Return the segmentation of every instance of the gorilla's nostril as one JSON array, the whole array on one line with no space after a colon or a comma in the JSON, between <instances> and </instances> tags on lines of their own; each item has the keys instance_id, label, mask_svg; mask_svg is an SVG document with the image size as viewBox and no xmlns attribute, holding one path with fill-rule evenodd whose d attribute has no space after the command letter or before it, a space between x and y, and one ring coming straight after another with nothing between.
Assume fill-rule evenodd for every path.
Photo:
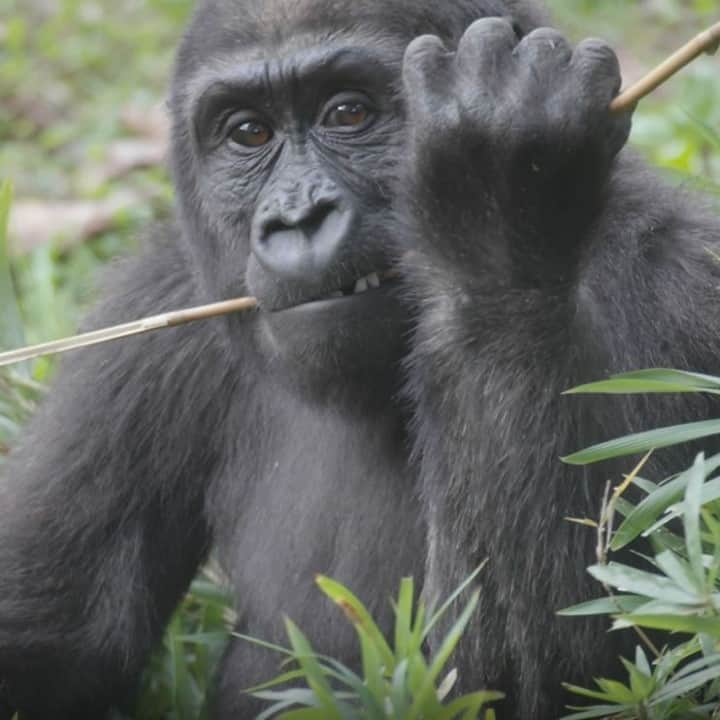
<instances>
[{"instance_id":1,"label":"gorilla's nostril","mask_svg":"<svg viewBox=\"0 0 720 720\"><path fill-rule=\"evenodd\" d=\"M306 218L299 223L300 228L308 235L313 235L318 231L323 223L334 210L336 209L334 205L328 203L324 204L316 205L307 216Z\"/></svg>"},{"instance_id":2,"label":"gorilla's nostril","mask_svg":"<svg viewBox=\"0 0 720 720\"><path fill-rule=\"evenodd\" d=\"M269 218L264 222L263 236L267 237L275 233L290 230L298 230L310 238L319 230L323 223L336 208L333 203L323 203L304 208L283 209L277 216Z\"/></svg>"}]
</instances>

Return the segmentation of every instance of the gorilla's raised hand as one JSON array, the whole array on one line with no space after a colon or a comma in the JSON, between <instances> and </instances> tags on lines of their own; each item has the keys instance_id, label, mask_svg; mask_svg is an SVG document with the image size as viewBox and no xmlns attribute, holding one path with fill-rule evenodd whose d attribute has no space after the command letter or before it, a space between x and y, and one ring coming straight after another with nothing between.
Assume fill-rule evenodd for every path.
<instances>
[{"instance_id":1,"label":"gorilla's raised hand","mask_svg":"<svg viewBox=\"0 0 720 720\"><path fill-rule=\"evenodd\" d=\"M503 222L534 234L540 229L555 234L560 230L578 229L568 216L574 215L580 223L588 220L588 211L605 183L612 162L629 135L630 114L612 115L608 109L621 84L619 64L611 48L599 40L585 40L574 49L560 33L550 28L537 29L519 41L511 22L498 18L483 18L469 26L455 52L449 52L438 37L427 35L415 39L407 49L404 66L413 166L408 174L427 186L428 194L449 200L442 204L457 213L459 197L472 209L484 205L483 217L500 212Z\"/></svg>"},{"instance_id":2,"label":"gorilla's raised hand","mask_svg":"<svg viewBox=\"0 0 720 720\"><path fill-rule=\"evenodd\" d=\"M619 63L610 48L591 39L573 49L557 31L540 28L519 41L509 21L490 17L471 24L453 53L436 36L423 36L410 43L403 61L409 143L399 205L408 229L403 255L406 284L412 293L417 320L409 362L409 391L416 408L416 454L421 460L422 496L426 500L430 529L425 591L436 602L484 560L489 561L481 576L483 610L459 647L455 660L462 688L501 687L509 694L502 717L553 718L562 713L561 681L588 676L620 650L600 644L590 666L585 656L568 651L564 627L555 612L591 595L582 565L593 557L592 537L570 526L563 518L587 512L592 493L557 460L564 452L587 443L578 405L561 404L561 391L606 372L619 339L603 336L605 325L590 332L582 320L613 317L594 288L608 285L611 248L617 234L616 217L629 214L617 202L632 194L618 184L619 153L628 136L631 117L611 115L608 106L620 87ZM561 577L548 547L577 549L563 569L570 582ZM590 646L605 630L591 621L581 629ZM637 240L619 235L632 253Z\"/></svg>"}]
</instances>

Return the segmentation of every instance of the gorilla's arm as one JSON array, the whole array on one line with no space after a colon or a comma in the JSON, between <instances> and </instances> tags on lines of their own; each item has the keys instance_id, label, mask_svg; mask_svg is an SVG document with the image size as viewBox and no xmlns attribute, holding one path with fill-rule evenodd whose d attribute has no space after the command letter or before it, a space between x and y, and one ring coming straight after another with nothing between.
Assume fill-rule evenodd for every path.
<instances>
[{"instance_id":1,"label":"gorilla's arm","mask_svg":"<svg viewBox=\"0 0 720 720\"><path fill-rule=\"evenodd\" d=\"M703 416L711 411L707 400L670 398L600 399L561 398L561 393L576 384L623 370L662 366L720 371L717 300L720 272L709 249L720 244L720 223L684 196L665 187L633 161L617 155L627 137L629 118L608 116L607 106L619 87L619 69L613 52L597 41L586 41L573 50L559 34L544 28L518 42L507 21L490 19L477 22L464 35L457 53L448 53L434 37L419 38L407 49L405 75L411 133L405 212L409 239L404 271L420 311L410 363L410 392L416 407L417 444L432 539L427 581L430 595L445 595L487 556L480 625L469 637L468 658L486 658L484 667L460 662L462 678L506 689L519 717L555 717L560 709L560 682L602 673L597 654L586 650L608 641L603 624L563 625L553 612L591 594L583 569L593 558L594 534L567 522L565 517L597 516L604 481L617 471L606 466L583 471L562 466L558 457L587 444L632 431ZM649 473L680 469L686 449L659 455ZM507 667L494 666L493 657L508 657ZM608 661L616 662L617 653L607 649Z\"/></svg>"},{"instance_id":2,"label":"gorilla's arm","mask_svg":"<svg viewBox=\"0 0 720 720\"><path fill-rule=\"evenodd\" d=\"M25 713L22 718L100 718L110 702L118 700L131 688L148 653L208 549L209 532L204 513L204 492L218 459L215 449L223 414L221 385L223 360L208 323L121 341L68 356L44 405L3 469L0 484L0 675L7 700ZM103 309L91 321L92 326L129 320L193 303L192 282L176 250L163 245L115 270L116 280Z\"/></svg>"}]
</instances>

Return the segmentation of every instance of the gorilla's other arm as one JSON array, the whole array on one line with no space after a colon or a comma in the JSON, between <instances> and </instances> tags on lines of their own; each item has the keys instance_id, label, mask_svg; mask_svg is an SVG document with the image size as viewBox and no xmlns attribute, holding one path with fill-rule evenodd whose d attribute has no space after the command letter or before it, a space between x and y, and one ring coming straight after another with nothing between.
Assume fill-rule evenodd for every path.
<instances>
[{"instance_id":1,"label":"gorilla's other arm","mask_svg":"<svg viewBox=\"0 0 720 720\"><path fill-rule=\"evenodd\" d=\"M204 491L217 460L215 450L222 420L222 357L207 323L81 351L68 357L49 397L3 469L0 490L0 673L7 702L21 710L21 718L100 718L111 703L130 692L147 655L208 549L209 534L204 511ZM164 246L124 265L106 304L91 323L98 326L192 304L191 281L176 250Z\"/></svg>"},{"instance_id":2,"label":"gorilla's other arm","mask_svg":"<svg viewBox=\"0 0 720 720\"><path fill-rule=\"evenodd\" d=\"M720 364L717 311L718 265L707 249L720 243L720 223L679 193L666 188L635 162L618 154L627 136L630 118L609 116L607 106L620 85L618 62L608 46L588 40L573 50L556 31L541 29L519 41L507 21L487 18L472 25L453 54L431 35L415 40L406 53L405 75L412 138L405 207L410 241L404 269L419 310L410 365L409 391L415 403L423 493L428 505L431 543L428 564L428 593L434 597L457 585L487 557L478 626L460 653L461 676L468 683L506 688L512 717L556 717L562 705L560 682L602 674L602 643L607 661L618 662L602 624L563 625L554 612L591 595L584 567L593 561L594 535L565 521L568 516L597 516L603 482L616 471L606 466L584 471L562 467L558 457L600 439L707 415L707 401L669 398L598 400L561 399L561 393L576 384L624 370L664 366L716 372ZM654 472L669 474L689 459L682 448L656 457Z\"/></svg>"}]
</instances>

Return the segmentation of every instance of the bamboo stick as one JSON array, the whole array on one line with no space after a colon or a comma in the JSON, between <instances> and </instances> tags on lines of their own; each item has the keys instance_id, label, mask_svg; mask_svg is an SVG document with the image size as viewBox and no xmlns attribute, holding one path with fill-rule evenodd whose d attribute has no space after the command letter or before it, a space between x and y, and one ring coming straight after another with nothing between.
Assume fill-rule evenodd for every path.
<instances>
[{"instance_id":1,"label":"bamboo stick","mask_svg":"<svg viewBox=\"0 0 720 720\"><path fill-rule=\"evenodd\" d=\"M6 366L46 355L65 352L170 327L174 327L210 318L253 309L257 306L256 298L246 297L162 314L57 340L6 352L0 353L0 367Z\"/></svg>"},{"instance_id":2,"label":"bamboo stick","mask_svg":"<svg viewBox=\"0 0 720 720\"><path fill-rule=\"evenodd\" d=\"M687 65L704 53L715 54L720 46L720 22L699 34L673 54L640 80L624 91L613 100L610 106L611 113L619 113L631 110L639 101L652 92Z\"/></svg>"}]
</instances>

